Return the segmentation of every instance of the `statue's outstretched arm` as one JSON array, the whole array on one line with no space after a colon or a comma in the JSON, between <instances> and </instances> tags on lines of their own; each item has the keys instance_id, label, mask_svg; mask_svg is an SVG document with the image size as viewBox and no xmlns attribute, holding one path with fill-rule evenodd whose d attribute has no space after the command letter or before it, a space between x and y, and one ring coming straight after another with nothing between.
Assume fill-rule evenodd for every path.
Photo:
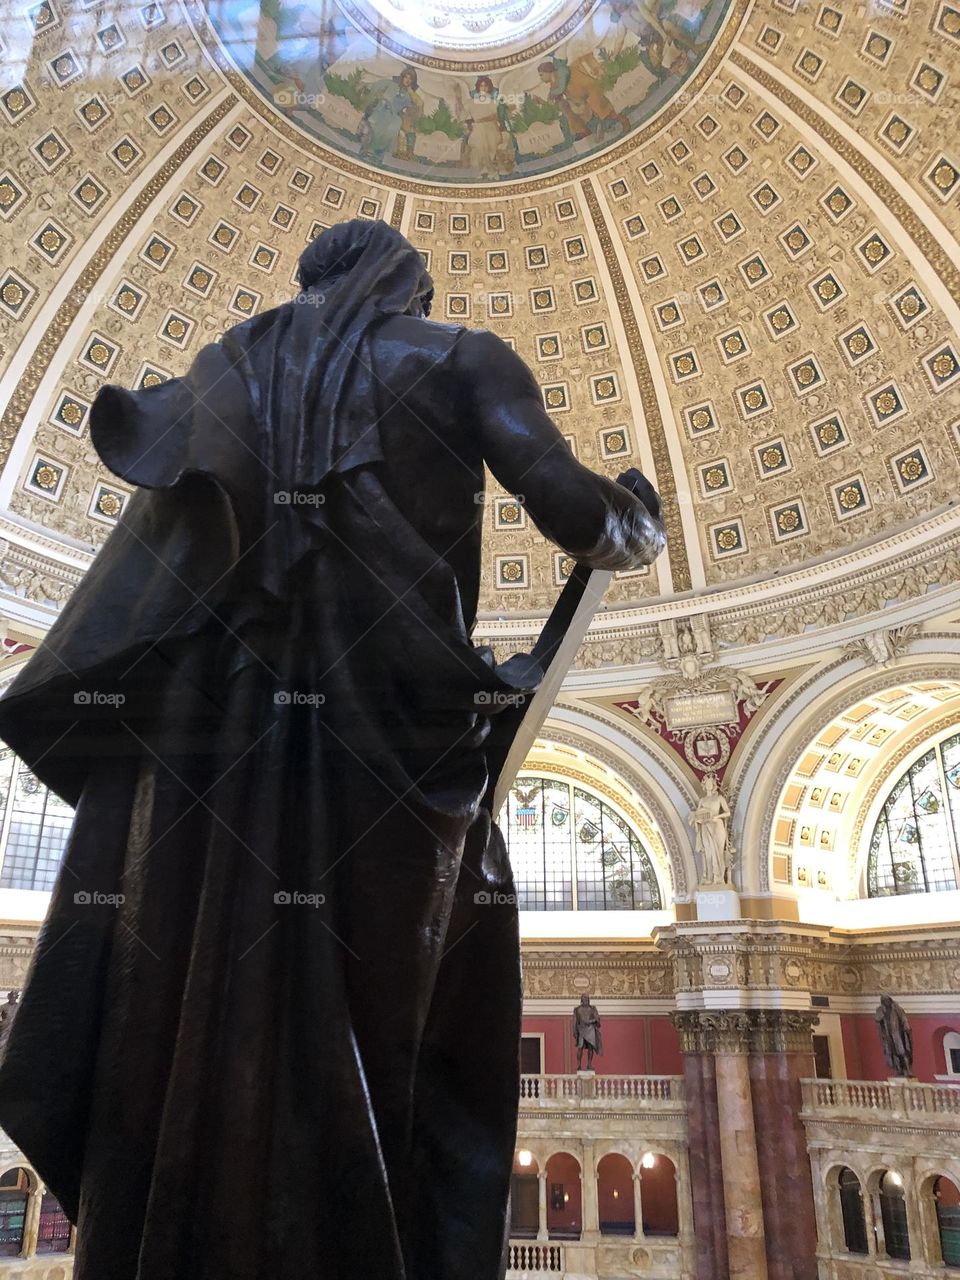
<instances>
[{"instance_id":1,"label":"statue's outstretched arm","mask_svg":"<svg viewBox=\"0 0 960 1280\"><path fill-rule=\"evenodd\" d=\"M469 331L457 343L456 362L484 460L498 482L511 493L521 495L527 511L543 535L592 568L631 569L653 562L666 543L656 491L637 473L641 497L580 465L544 408L539 387L523 361L500 339L486 331Z\"/></svg>"}]
</instances>

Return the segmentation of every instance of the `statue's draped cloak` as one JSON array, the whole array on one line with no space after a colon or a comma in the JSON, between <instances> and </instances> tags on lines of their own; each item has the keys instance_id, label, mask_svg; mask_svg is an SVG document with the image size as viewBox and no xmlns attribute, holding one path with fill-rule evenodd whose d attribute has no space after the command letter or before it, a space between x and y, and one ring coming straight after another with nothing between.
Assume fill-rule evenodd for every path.
<instances>
[{"instance_id":1,"label":"statue's draped cloak","mask_svg":"<svg viewBox=\"0 0 960 1280\"><path fill-rule=\"evenodd\" d=\"M95 408L92 439L108 467L139 489L58 621L0 706L0 734L51 788L77 807L74 829L0 1075L0 1121L79 1227L77 1280L461 1280L499 1275L518 1093L519 965L515 909L474 901L479 889L513 890L499 838L479 804L487 785L482 704L537 680L521 659L500 667L470 644L462 596L476 593L414 526L385 465L378 415L385 411L383 384L367 339L372 313L354 310L326 345L316 338L324 304L300 302L248 322L199 354L188 376L147 391L104 390ZM460 331L432 325L434 371L455 347ZM290 406L295 379L310 392Z\"/></svg>"}]
</instances>

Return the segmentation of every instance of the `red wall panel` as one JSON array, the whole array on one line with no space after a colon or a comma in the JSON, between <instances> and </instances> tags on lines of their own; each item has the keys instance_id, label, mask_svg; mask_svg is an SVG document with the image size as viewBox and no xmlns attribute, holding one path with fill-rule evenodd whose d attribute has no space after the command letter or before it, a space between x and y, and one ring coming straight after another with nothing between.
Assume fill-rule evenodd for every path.
<instances>
[{"instance_id":1,"label":"red wall panel","mask_svg":"<svg viewBox=\"0 0 960 1280\"><path fill-rule=\"evenodd\" d=\"M841 1015L841 1020L847 1076L851 1079L880 1080L888 1078L890 1071L884 1059L876 1024L872 1014ZM942 1044L944 1032L960 1030L960 1012L940 1014L908 1014L913 1037L914 1055L914 1075L922 1081L932 1082L935 1076L945 1074L946 1068Z\"/></svg>"},{"instance_id":2,"label":"red wall panel","mask_svg":"<svg viewBox=\"0 0 960 1280\"><path fill-rule=\"evenodd\" d=\"M601 1012L604 1052L602 1058L595 1058L594 1069L605 1074L621 1075L636 1074L683 1074L683 1064L678 1033L667 1016L615 1016ZM544 1070L547 1074L570 1073L576 1070L576 1055L572 1034L572 1002L569 1016L524 1016L523 1031L527 1034L542 1034L544 1038Z\"/></svg>"}]
</instances>

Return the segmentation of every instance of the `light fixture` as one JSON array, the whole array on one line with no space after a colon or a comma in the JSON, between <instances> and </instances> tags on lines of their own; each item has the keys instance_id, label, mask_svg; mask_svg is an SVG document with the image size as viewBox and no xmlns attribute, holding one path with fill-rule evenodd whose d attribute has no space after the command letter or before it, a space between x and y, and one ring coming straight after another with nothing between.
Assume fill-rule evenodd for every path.
<instances>
[{"instance_id":1,"label":"light fixture","mask_svg":"<svg viewBox=\"0 0 960 1280\"><path fill-rule=\"evenodd\" d=\"M533 1162L533 1153L527 1149L521 1149L517 1154L517 1160L520 1167L525 1168L530 1167Z\"/></svg>"},{"instance_id":2,"label":"light fixture","mask_svg":"<svg viewBox=\"0 0 960 1280\"><path fill-rule=\"evenodd\" d=\"M642 1168L647 1169L651 1169L655 1167L656 1161L656 1154L649 1152L642 1157L641 1164Z\"/></svg>"},{"instance_id":3,"label":"light fixture","mask_svg":"<svg viewBox=\"0 0 960 1280\"><path fill-rule=\"evenodd\" d=\"M903 1187L903 1178L897 1171L889 1170L886 1175L886 1179L893 1185L899 1187Z\"/></svg>"},{"instance_id":4,"label":"light fixture","mask_svg":"<svg viewBox=\"0 0 960 1280\"><path fill-rule=\"evenodd\" d=\"M613 1198L618 1200L619 1196L619 1191L616 1187L613 1190Z\"/></svg>"}]
</instances>

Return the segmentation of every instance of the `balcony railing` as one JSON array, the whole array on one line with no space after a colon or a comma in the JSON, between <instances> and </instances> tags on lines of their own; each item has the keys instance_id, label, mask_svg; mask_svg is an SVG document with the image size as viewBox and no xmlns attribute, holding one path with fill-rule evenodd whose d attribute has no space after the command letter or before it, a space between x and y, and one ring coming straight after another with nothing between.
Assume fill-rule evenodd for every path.
<instances>
[{"instance_id":1,"label":"balcony railing","mask_svg":"<svg viewBox=\"0 0 960 1280\"><path fill-rule=\"evenodd\" d=\"M960 1088L909 1081L846 1081L804 1080L802 1084L803 1110L806 1116L824 1118L874 1117L879 1120L922 1120L924 1116L936 1120L945 1115L960 1116Z\"/></svg>"},{"instance_id":2,"label":"balcony railing","mask_svg":"<svg viewBox=\"0 0 960 1280\"><path fill-rule=\"evenodd\" d=\"M680 1076L630 1075L600 1075L528 1074L521 1077L521 1110L560 1110L580 1107L592 1111L634 1109L657 1111L683 1111L685 1107L684 1079Z\"/></svg>"},{"instance_id":3,"label":"balcony railing","mask_svg":"<svg viewBox=\"0 0 960 1280\"><path fill-rule=\"evenodd\" d=\"M548 1274L561 1274L565 1271L563 1246L557 1244L510 1242L507 1274L509 1277Z\"/></svg>"}]
</instances>

